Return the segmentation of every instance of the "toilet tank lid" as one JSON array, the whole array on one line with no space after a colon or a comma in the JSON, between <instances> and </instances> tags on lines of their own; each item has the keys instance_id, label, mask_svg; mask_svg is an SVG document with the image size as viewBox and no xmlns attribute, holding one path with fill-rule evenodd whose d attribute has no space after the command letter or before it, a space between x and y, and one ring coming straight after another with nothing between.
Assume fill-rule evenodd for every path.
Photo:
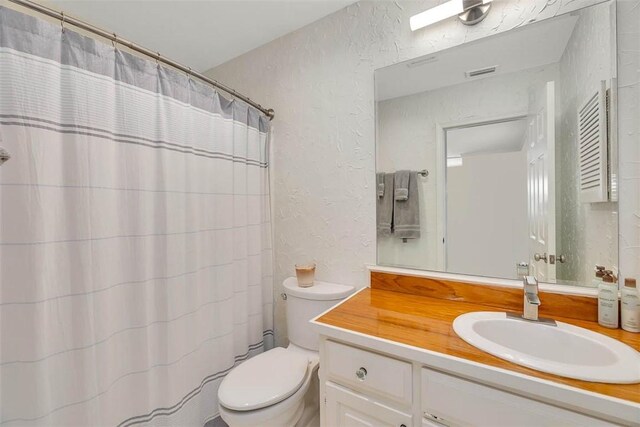
<instances>
[{"instance_id":1,"label":"toilet tank lid","mask_svg":"<svg viewBox=\"0 0 640 427\"><path fill-rule=\"evenodd\" d=\"M282 282L287 295L310 300L323 300L327 301L334 300L340 300L352 294L355 288L351 286L319 281L315 280L313 286L305 288L298 286L297 279L294 277L289 277Z\"/></svg>"}]
</instances>

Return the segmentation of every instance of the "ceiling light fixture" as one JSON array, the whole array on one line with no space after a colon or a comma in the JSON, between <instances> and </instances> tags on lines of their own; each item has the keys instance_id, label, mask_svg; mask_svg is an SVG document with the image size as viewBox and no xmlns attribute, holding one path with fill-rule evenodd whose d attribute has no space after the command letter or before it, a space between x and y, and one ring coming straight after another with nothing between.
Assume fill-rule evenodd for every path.
<instances>
[{"instance_id":1,"label":"ceiling light fixture","mask_svg":"<svg viewBox=\"0 0 640 427\"><path fill-rule=\"evenodd\" d=\"M457 15L464 25L473 25L478 23L486 17L490 8L492 0L450 0L440 5L413 16L410 19L410 25L412 32L443 20Z\"/></svg>"}]
</instances>

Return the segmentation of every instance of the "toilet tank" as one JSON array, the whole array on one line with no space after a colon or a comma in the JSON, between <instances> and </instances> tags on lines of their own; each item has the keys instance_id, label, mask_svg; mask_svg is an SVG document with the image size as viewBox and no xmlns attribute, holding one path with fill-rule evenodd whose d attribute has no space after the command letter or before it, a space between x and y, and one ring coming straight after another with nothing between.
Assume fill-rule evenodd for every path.
<instances>
[{"instance_id":1,"label":"toilet tank","mask_svg":"<svg viewBox=\"0 0 640 427\"><path fill-rule=\"evenodd\" d=\"M309 322L313 318L337 304L354 292L355 287L325 282L315 281L313 286L306 288L299 287L295 277L289 277L283 283L284 291L287 296L286 309L286 319L289 339L291 343L309 350L318 351L319 347L319 334L315 332Z\"/></svg>"}]
</instances>

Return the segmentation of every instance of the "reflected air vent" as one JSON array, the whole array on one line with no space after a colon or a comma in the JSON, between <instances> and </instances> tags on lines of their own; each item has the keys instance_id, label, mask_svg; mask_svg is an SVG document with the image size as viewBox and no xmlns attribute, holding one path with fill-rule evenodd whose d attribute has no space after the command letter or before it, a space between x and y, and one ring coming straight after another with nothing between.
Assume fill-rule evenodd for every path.
<instances>
[{"instance_id":1,"label":"reflected air vent","mask_svg":"<svg viewBox=\"0 0 640 427\"><path fill-rule=\"evenodd\" d=\"M437 61L437 57L435 56L429 56L431 57L427 57L411 61L406 64L407 68L412 68L424 65L424 64L431 63Z\"/></svg>"},{"instance_id":2,"label":"reflected air vent","mask_svg":"<svg viewBox=\"0 0 640 427\"><path fill-rule=\"evenodd\" d=\"M592 95L586 102L582 104L578 112L578 122L579 164L580 178L579 182L580 188L580 201L584 203L603 202L608 201L608 153L607 110L607 97L606 84L603 80L598 91Z\"/></svg>"},{"instance_id":3,"label":"reflected air vent","mask_svg":"<svg viewBox=\"0 0 640 427\"><path fill-rule=\"evenodd\" d=\"M480 76L488 74L495 73L498 67L499 66L493 66L489 67L479 69L473 70L472 70L465 72L465 77L470 78Z\"/></svg>"}]
</instances>

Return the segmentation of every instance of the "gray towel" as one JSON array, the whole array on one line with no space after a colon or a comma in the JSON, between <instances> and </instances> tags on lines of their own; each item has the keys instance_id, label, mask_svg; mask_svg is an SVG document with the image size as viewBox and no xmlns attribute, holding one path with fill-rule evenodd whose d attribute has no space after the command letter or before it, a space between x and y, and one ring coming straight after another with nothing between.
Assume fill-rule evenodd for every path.
<instances>
[{"instance_id":1,"label":"gray towel","mask_svg":"<svg viewBox=\"0 0 640 427\"><path fill-rule=\"evenodd\" d=\"M383 185L388 190L383 192L383 196L377 198L377 207L376 211L377 221L377 228L378 236L390 236L392 228L393 212L394 202L393 198L394 180L394 173L383 173Z\"/></svg>"},{"instance_id":2,"label":"gray towel","mask_svg":"<svg viewBox=\"0 0 640 427\"><path fill-rule=\"evenodd\" d=\"M411 171L406 170L402 170L395 173L395 188L394 192L396 201L404 201L408 200L409 196L409 182Z\"/></svg>"},{"instance_id":3,"label":"gray towel","mask_svg":"<svg viewBox=\"0 0 640 427\"><path fill-rule=\"evenodd\" d=\"M376 174L377 193L377 197L381 199L384 195L384 192L385 188L384 179L385 173L381 172Z\"/></svg>"},{"instance_id":4,"label":"gray towel","mask_svg":"<svg viewBox=\"0 0 640 427\"><path fill-rule=\"evenodd\" d=\"M409 176L407 188L408 196L407 200L400 200L396 197L394 202L393 215L393 232L395 237L403 239L414 239L420 237L420 202L419 197L417 173L411 172ZM398 171L395 178L396 192L398 185Z\"/></svg>"}]
</instances>

